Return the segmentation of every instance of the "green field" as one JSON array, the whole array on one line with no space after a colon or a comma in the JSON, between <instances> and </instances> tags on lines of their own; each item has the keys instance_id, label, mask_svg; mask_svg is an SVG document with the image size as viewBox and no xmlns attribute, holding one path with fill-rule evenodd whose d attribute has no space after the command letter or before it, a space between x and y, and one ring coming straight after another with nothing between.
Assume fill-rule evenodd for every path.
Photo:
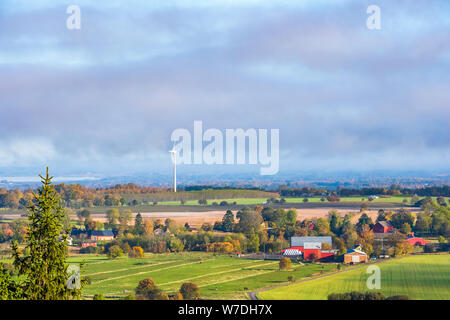
<instances>
[{"instance_id":1,"label":"green field","mask_svg":"<svg viewBox=\"0 0 450 320\"><path fill-rule=\"evenodd\" d=\"M382 292L385 296L402 295L407 295L411 298L416 299L423 299L450 300L450 255L446 254L444 255L429 255L411 256L392 260L377 264L381 270L381 289L376 291ZM327 299L327 296L332 293L341 293L353 291L367 292L366 281L370 275L366 273L366 267L348 271L318 279L261 292L256 295L260 299L275 299L284 300L288 299L299 300L320 300Z\"/></svg>"},{"instance_id":2,"label":"green field","mask_svg":"<svg viewBox=\"0 0 450 320\"><path fill-rule=\"evenodd\" d=\"M179 212L222 210L226 210L233 207L232 203L235 202L237 206L252 206L260 204L265 204L268 198L261 196L262 191L258 191L257 196L209 199L207 205L200 205L197 200L186 200L185 204L181 205L180 200L160 201L156 205L148 204L143 204L132 206L110 207L106 206L92 207L86 208L93 214L103 214L108 210L112 208L125 209L129 209L135 212L167 212L175 210ZM320 197L313 197L309 198L307 203L303 202L304 198L285 198L286 202L283 206L288 208L291 203L295 208L314 207L328 207L351 206L359 208L362 203L363 197L342 197L339 202L330 203L326 200L322 202ZM380 197L369 202L365 196L363 201L369 204L374 203L379 207L385 205L386 207L405 206L410 206L410 197L406 196L393 196L389 197ZM0 219L6 217L10 214L26 214L26 209L0 208ZM219 204L222 201L227 201L229 206L212 206L213 201ZM401 202L405 199L409 200L406 205ZM269 206L279 206L279 204L266 204ZM436 202L436 197L431 198ZM450 198L444 198L448 201Z\"/></svg>"},{"instance_id":3,"label":"green field","mask_svg":"<svg viewBox=\"0 0 450 320\"><path fill-rule=\"evenodd\" d=\"M247 291L252 291L287 281L288 276L292 275L298 280L318 273L336 270L336 266L332 264L322 266L310 264L301 265L294 263L292 271L278 271L278 260L253 260L224 255L215 255L208 253L192 253L146 254L145 258L137 259L132 259L125 257L115 260L109 260L104 256L84 255L70 258L69 263L86 262L82 274L90 277L92 282L84 291L86 299L97 293L103 294L106 298L115 299L128 294L132 294L139 281L145 278L152 278L161 289L170 294L178 291L183 282L194 282L199 286L202 297L212 299L248 299Z\"/></svg>"},{"instance_id":4,"label":"green field","mask_svg":"<svg viewBox=\"0 0 450 320\"><path fill-rule=\"evenodd\" d=\"M340 202L357 203L363 202L362 199L366 202L373 203L384 203L403 204L403 200L407 198L409 206L411 197L407 196L402 196L380 197L369 202L367 197L357 196L359 197L344 197L340 198ZM236 201L236 205L251 205L264 204L267 200L267 198L238 198L218 199L208 200L208 205L210 205L214 202L220 203L222 201L227 201L229 205ZM305 198L292 197L294 198L283 198L286 200L286 204L293 203L291 204L303 203ZM157 204L163 206L179 206L181 201L162 201ZM307 202L315 203L319 203L321 202L325 204L330 203L326 200L322 202L321 199L323 197L310 197ZM199 206L198 201L196 200L187 200L184 205L187 206ZM433 200L436 201L436 197L432 197Z\"/></svg>"}]
</instances>

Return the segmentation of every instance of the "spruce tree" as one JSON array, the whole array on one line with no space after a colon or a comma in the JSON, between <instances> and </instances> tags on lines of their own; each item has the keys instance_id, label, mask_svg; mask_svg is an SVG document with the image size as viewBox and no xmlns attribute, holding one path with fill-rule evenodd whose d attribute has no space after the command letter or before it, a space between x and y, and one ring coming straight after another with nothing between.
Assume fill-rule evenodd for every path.
<instances>
[{"instance_id":1,"label":"spruce tree","mask_svg":"<svg viewBox=\"0 0 450 320\"><path fill-rule=\"evenodd\" d=\"M143 219L141 214L139 213L138 213L135 218L134 234L135 233L137 235L142 235L144 232Z\"/></svg>"},{"instance_id":2,"label":"spruce tree","mask_svg":"<svg viewBox=\"0 0 450 320\"><path fill-rule=\"evenodd\" d=\"M34 199L28 204L28 215L29 223L26 238L26 243L25 250L30 253L24 257L20 251L17 242L12 243L12 249L15 267L17 268L19 275L24 280L18 285L21 287L23 294L22 298L32 300L63 300L73 298L79 298L81 295L81 289L86 281L80 281L81 285L80 289L70 289L67 284L68 278L67 270L68 266L66 261L68 250L66 241L68 237L69 230L63 230L63 221L65 214L62 206L62 202L51 181L53 177L50 177L47 168L45 178L41 174L42 185L34 195Z\"/></svg>"}]
</instances>

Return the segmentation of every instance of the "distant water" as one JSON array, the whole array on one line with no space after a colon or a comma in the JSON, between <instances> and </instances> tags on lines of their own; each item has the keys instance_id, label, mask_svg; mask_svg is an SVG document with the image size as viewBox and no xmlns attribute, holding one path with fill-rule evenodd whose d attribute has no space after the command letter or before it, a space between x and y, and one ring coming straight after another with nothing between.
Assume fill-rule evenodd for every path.
<instances>
[{"instance_id":1,"label":"distant water","mask_svg":"<svg viewBox=\"0 0 450 320\"><path fill-rule=\"evenodd\" d=\"M19 183L36 182L40 182L41 178L37 176L18 176L16 177L0 177L0 182L8 182ZM71 177L54 177L52 181L55 182L63 182L82 181L92 181L100 179L95 177L77 176L73 176Z\"/></svg>"}]
</instances>

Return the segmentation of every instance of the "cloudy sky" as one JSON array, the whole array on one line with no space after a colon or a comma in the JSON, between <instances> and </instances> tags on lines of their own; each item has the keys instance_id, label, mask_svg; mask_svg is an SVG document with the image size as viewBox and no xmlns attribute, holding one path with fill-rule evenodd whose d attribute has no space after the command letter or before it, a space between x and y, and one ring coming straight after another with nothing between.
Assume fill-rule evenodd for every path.
<instances>
[{"instance_id":1,"label":"cloudy sky","mask_svg":"<svg viewBox=\"0 0 450 320\"><path fill-rule=\"evenodd\" d=\"M127 1L111 0L1 0L0 5L0 169L3 175L16 174L49 165L65 175L89 172L108 175L155 170L170 170L169 153L171 132L178 128L192 129L194 120L202 120L205 128L275 128L280 129L280 170L315 170L430 169L450 172L450 2L445 0L352 1L290 0L135 0ZM366 27L367 7L376 3L381 9L381 30L370 30ZM81 8L81 30L70 30L66 28L67 7L73 4Z\"/></svg>"}]
</instances>

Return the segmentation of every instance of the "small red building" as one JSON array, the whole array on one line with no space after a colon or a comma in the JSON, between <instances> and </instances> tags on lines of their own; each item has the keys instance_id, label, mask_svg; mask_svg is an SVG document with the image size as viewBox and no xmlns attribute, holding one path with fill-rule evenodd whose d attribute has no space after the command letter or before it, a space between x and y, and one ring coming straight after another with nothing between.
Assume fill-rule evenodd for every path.
<instances>
[{"instance_id":1,"label":"small red building","mask_svg":"<svg viewBox=\"0 0 450 320\"><path fill-rule=\"evenodd\" d=\"M389 221L379 221L374 225L373 230L373 232L376 233L386 233L391 232L395 229L394 228Z\"/></svg>"},{"instance_id":2,"label":"small red building","mask_svg":"<svg viewBox=\"0 0 450 320\"><path fill-rule=\"evenodd\" d=\"M95 242L82 242L82 246L83 248L88 247L97 247L97 243Z\"/></svg>"},{"instance_id":3,"label":"small red building","mask_svg":"<svg viewBox=\"0 0 450 320\"><path fill-rule=\"evenodd\" d=\"M410 232L408 235L408 238L405 240L414 246L416 245L420 245L424 246L427 242L424 239L419 237L415 237L414 232Z\"/></svg>"}]
</instances>

